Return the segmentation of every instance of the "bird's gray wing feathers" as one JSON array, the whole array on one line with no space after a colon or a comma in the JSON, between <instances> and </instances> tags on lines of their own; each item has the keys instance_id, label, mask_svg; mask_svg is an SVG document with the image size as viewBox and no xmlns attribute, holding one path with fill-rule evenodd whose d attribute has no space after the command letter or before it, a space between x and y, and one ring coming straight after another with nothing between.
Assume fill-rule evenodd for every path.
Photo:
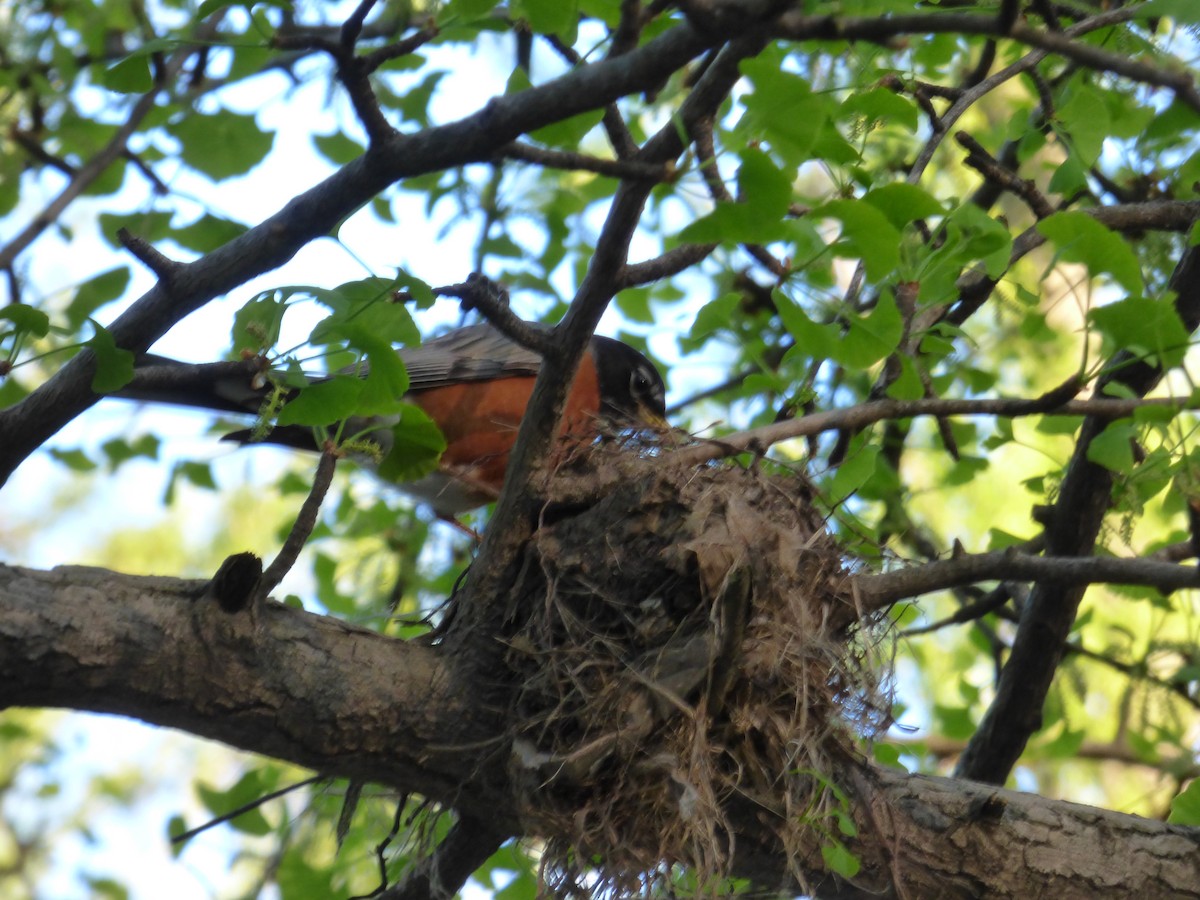
<instances>
[{"instance_id":1,"label":"bird's gray wing feathers","mask_svg":"<svg viewBox=\"0 0 1200 900\"><path fill-rule=\"evenodd\" d=\"M536 353L516 343L488 324L480 324L453 331L415 347L397 350L410 376L410 390L416 391L455 383L522 375L536 376L541 366L541 357Z\"/></svg>"}]
</instances>

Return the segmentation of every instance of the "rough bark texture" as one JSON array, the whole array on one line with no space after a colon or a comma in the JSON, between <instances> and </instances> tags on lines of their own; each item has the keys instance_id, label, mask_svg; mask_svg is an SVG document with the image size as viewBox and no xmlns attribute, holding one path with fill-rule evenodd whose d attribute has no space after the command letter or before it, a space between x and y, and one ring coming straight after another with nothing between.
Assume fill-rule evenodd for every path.
<instances>
[{"instance_id":1,"label":"rough bark texture","mask_svg":"<svg viewBox=\"0 0 1200 900\"><path fill-rule=\"evenodd\" d=\"M274 603L252 613L227 614L201 592L203 582L126 576L97 569L69 567L46 572L0 566L0 700L5 705L51 706L123 714L309 766L329 775L347 775L419 792L512 833L519 832L505 778L508 747L496 747L494 710L481 708L473 686L455 683L454 667L438 648L393 639ZM834 777L856 798L860 836L854 848L865 868L853 887L821 872L819 846L806 851L803 866L821 896L994 897L1200 896L1200 831L963 781L908 775L847 762ZM738 817L738 870L769 886L790 884L789 867L769 832L761 832L761 814Z\"/></svg>"}]
</instances>

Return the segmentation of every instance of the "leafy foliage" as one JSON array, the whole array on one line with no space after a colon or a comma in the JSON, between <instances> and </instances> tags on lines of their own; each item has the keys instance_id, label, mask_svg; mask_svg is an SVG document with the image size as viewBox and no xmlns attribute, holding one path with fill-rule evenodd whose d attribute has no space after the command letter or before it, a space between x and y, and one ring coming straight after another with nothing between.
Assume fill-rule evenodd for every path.
<instances>
[{"instance_id":1,"label":"leafy foliage","mask_svg":"<svg viewBox=\"0 0 1200 900\"><path fill-rule=\"evenodd\" d=\"M1020 3L1021 27L1066 42L1055 50L996 23L1004 3L981 2L971 28L929 7L925 27L894 24L914 6L889 0L794 5L806 15L772 21L753 54L717 56L608 94L601 78L573 83L574 96L528 104L514 144L506 112L560 78L688 27L706 47L729 47L746 24L611 0L379 2L355 41L341 38L353 4L64 2L18 4L8 16L0 50L0 211L8 304L0 308L0 407L12 409L81 351L94 361L91 389L111 394L133 378L134 359L167 329L186 346L193 340L171 310L134 336L118 317L153 289L152 269L172 302L200 305L230 290L229 339L196 338L197 359L264 355L281 386L263 420L306 428L348 450L377 457L385 479L401 484L431 471L445 445L430 419L403 398L409 377L393 352L454 317L429 289L480 270L510 286L525 317L556 321L585 282L619 184L652 184L636 230L634 264L614 302L628 339L653 351L668 372L679 425L711 435L880 400L1060 397L1018 417L896 417L777 444L774 459L808 471L833 530L858 557L886 566L1010 546L1034 553L1078 511L1064 486L1085 460L1104 472L1097 557L1194 556L1197 513L1193 336L1200 314L1176 271L1197 245L1200 110L1184 68L1195 55L1196 4L1186 0L1059 6ZM1021 766L1036 789L1192 825L1198 822L1193 751L1200 692L1195 595L1093 585L1080 601ZM897 720L905 726L875 757L916 770L945 770L978 736L1035 590L997 578L944 591L898 610ZM305 605L407 638L424 628L415 622L451 592L468 553L398 494L344 473L323 511L297 592ZM370 792L340 846L334 831L349 784L328 782L232 821L245 859L228 893L274 883L285 897L369 893L379 882L375 849L396 815L428 817L428 835L446 827L416 801ZM74 431L49 447L43 462L83 487L62 493L60 515L84 510L100 475L160 464L167 504L238 484L239 474L147 431L99 437ZM204 815L219 815L294 778L288 766L239 760L234 777L196 777ZM535 855L509 844L474 877L504 897L534 896ZM317 182L291 174L302 151L320 175L370 174L370 197L319 196L301 219L287 202ZM312 285L274 273L251 288L243 283L284 263L303 244L359 260ZM1090 432L1070 398L1138 399L1147 390L1173 405L1137 405ZM858 866L844 817L827 822L826 867L849 878ZM48 725L5 716L22 765L40 766L33 745L55 746ZM693 122L688 104L719 61L735 72L712 109ZM287 462L259 492L300 502L309 463ZM630 153L668 125L687 150L666 164ZM45 853L0 860L0 885L43 877ZM389 448L363 447L352 423L359 416L392 416ZM145 248L183 260L215 261L199 288ZM415 140L390 158L373 116ZM391 879L425 846L380 850ZM287 143L282 118L304 122L304 149ZM282 184L253 214L237 201ZM91 890L119 897L124 887L95 876ZM287 531L282 515L262 515L261 532ZM377 64L355 81L353 59ZM1162 376L1136 387L1145 365Z\"/></svg>"}]
</instances>

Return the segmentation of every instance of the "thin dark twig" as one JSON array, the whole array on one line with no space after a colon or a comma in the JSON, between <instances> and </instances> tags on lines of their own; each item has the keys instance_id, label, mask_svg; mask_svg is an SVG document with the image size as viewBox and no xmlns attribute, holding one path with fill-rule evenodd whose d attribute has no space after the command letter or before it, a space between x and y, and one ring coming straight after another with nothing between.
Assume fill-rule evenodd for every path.
<instances>
[{"instance_id":1,"label":"thin dark twig","mask_svg":"<svg viewBox=\"0 0 1200 900\"><path fill-rule=\"evenodd\" d=\"M412 35L401 40L380 48L368 54L361 59L361 66L364 73L372 73L389 61L409 55L439 35L440 31L436 25L429 24Z\"/></svg>"},{"instance_id":2,"label":"thin dark twig","mask_svg":"<svg viewBox=\"0 0 1200 900\"><path fill-rule=\"evenodd\" d=\"M479 273L472 273L464 283L434 288L434 295L460 299L464 311L477 310L490 323L515 342L542 355L547 353L552 343L548 332L522 319L510 309L507 289Z\"/></svg>"},{"instance_id":3,"label":"thin dark twig","mask_svg":"<svg viewBox=\"0 0 1200 900\"><path fill-rule=\"evenodd\" d=\"M951 615L927 625L912 627L900 632L900 637L909 638L937 631L949 626L966 623L982 618L1006 604L1012 597L1007 585L1001 585L976 602L963 605Z\"/></svg>"},{"instance_id":4,"label":"thin dark twig","mask_svg":"<svg viewBox=\"0 0 1200 900\"><path fill-rule=\"evenodd\" d=\"M332 445L327 445L323 451L315 471L312 486L281 550L264 572L256 591L255 603L265 600L295 564L300 552L315 527L320 508L331 483L339 453Z\"/></svg>"},{"instance_id":5,"label":"thin dark twig","mask_svg":"<svg viewBox=\"0 0 1200 900\"><path fill-rule=\"evenodd\" d=\"M621 289L657 281L671 276L687 269L709 256L716 248L718 244L683 244L651 259L626 265L620 270L618 283Z\"/></svg>"},{"instance_id":6,"label":"thin dark twig","mask_svg":"<svg viewBox=\"0 0 1200 900\"><path fill-rule=\"evenodd\" d=\"M555 169L589 171L616 178L651 180L657 182L666 182L674 178L674 167L669 164L660 165L627 159L604 159L580 153L542 148L522 142L514 142L498 149L497 156L536 164Z\"/></svg>"},{"instance_id":7,"label":"thin dark twig","mask_svg":"<svg viewBox=\"0 0 1200 900\"><path fill-rule=\"evenodd\" d=\"M968 132L960 131L955 134L956 141L969 151L964 163L980 172L984 178L997 184L1024 200L1039 220L1046 218L1055 212L1054 207L1038 189L1032 180L1021 179L1015 172L1005 167L994 157L972 136Z\"/></svg>"},{"instance_id":8,"label":"thin dark twig","mask_svg":"<svg viewBox=\"0 0 1200 900\"><path fill-rule=\"evenodd\" d=\"M180 844L216 826L229 821L270 801L302 788L324 780L325 776L316 775L262 796L248 802L227 813L217 817L203 824L171 838L171 844Z\"/></svg>"}]
</instances>

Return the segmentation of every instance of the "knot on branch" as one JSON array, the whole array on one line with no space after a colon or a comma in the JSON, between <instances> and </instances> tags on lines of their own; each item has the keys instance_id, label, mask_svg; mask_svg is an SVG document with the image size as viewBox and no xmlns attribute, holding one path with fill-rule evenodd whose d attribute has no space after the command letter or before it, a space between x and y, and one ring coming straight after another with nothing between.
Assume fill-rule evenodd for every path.
<instances>
[{"instance_id":1,"label":"knot on branch","mask_svg":"<svg viewBox=\"0 0 1200 900\"><path fill-rule=\"evenodd\" d=\"M875 666L882 629L859 622L846 587L854 563L829 533L805 479L728 466L681 467L600 447L595 468L621 470L601 500L553 511L531 540L515 587L505 663L513 686L511 781L527 829L545 838L544 872L554 887L568 892L592 870L614 895L641 893L652 879L670 879L672 863L691 867L703 884L735 873L735 842L764 842L785 853L799 879L815 856L843 799L831 786L830 773L851 755L857 737L885 726L888 703ZM559 481L587 477L560 471Z\"/></svg>"}]
</instances>

